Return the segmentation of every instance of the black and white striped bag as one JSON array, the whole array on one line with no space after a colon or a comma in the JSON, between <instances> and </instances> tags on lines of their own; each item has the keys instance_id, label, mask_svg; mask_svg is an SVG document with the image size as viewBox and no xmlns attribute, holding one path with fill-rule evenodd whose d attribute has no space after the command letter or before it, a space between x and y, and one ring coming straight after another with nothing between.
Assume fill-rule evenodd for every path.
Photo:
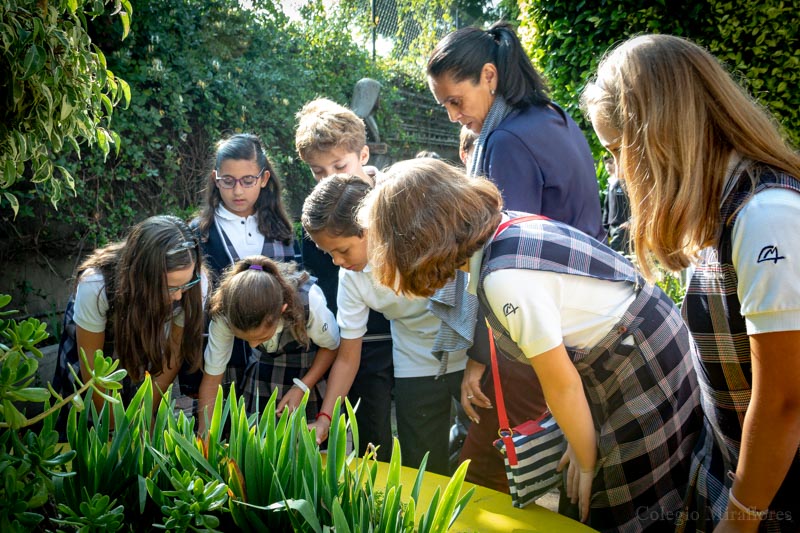
<instances>
[{"instance_id":1,"label":"black and white striped bag","mask_svg":"<svg viewBox=\"0 0 800 533\"><path fill-rule=\"evenodd\" d=\"M560 460L566 450L566 442L563 433L550 413L546 412L536 420L529 420L511 429L511 431L501 429L501 437L493 443L503 456L513 505L521 508L534 501L561 483L563 475L556 471Z\"/></svg>"}]
</instances>

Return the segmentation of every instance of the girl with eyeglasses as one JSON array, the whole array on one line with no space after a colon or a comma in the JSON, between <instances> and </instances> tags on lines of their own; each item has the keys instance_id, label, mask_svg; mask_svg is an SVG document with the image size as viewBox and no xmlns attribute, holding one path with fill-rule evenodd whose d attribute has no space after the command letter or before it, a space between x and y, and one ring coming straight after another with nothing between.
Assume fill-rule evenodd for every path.
<instances>
[{"instance_id":1,"label":"girl with eyeglasses","mask_svg":"<svg viewBox=\"0 0 800 533\"><path fill-rule=\"evenodd\" d=\"M209 341L204 354L204 372L199 394L200 431L204 431L206 418L210 419L213 413L214 400L230 360L234 336L244 340L255 352L243 382L237 384L238 392L243 393L247 408L251 413L263 409L274 389L278 389L277 415L285 408L293 410L299 406L305 392L310 392L306 409L307 419L313 421L319 416L331 417L319 411L325 389L324 376L332 364L339 346L339 329L322 291L308 273L297 270L294 263L279 263L262 256L252 256L236 263L225 272L210 301Z\"/></svg>"},{"instance_id":2,"label":"girl with eyeglasses","mask_svg":"<svg viewBox=\"0 0 800 533\"><path fill-rule=\"evenodd\" d=\"M191 225L200 238L201 246L215 285L225 268L248 256L261 255L280 261L297 260L299 253L295 248L292 225L282 201L280 181L267 156L260 138L252 134L237 134L217 142L212 168L207 177L202 210ZM234 343L225 383L241 380L251 351L240 338ZM195 392L201 378L199 374L188 376L183 372L181 376L182 390L189 395Z\"/></svg>"},{"instance_id":3,"label":"girl with eyeglasses","mask_svg":"<svg viewBox=\"0 0 800 533\"><path fill-rule=\"evenodd\" d=\"M70 394L73 389L73 378L68 366L74 367L84 381L89 379L96 349L120 360L120 365L128 374L123 383L122 398L129 401L147 371L154 377L154 406L172 382L183 364L195 369L200 367L204 319L203 298L207 285L198 241L187 224L175 216L161 215L148 218L132 228L126 239L97 250L78 267L75 291L67 306L56 374L54 380L54 388ZM95 394L93 400L98 409L102 408L103 398ZM79 355L81 349L86 353L89 365L87 369Z\"/></svg>"}]
</instances>

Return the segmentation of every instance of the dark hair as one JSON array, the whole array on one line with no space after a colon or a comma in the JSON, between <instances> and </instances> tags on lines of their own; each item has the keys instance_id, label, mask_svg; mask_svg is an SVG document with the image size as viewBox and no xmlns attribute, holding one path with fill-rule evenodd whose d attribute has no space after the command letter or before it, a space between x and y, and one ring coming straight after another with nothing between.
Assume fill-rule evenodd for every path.
<instances>
[{"instance_id":1,"label":"dark hair","mask_svg":"<svg viewBox=\"0 0 800 533\"><path fill-rule=\"evenodd\" d=\"M343 174L337 174L319 181L304 202L301 219L301 223L306 231L311 234L324 230L333 236L342 237L363 236L363 229L357 221L357 213L361 203L371 189L371 185L358 176Z\"/></svg>"},{"instance_id":2,"label":"dark hair","mask_svg":"<svg viewBox=\"0 0 800 533\"><path fill-rule=\"evenodd\" d=\"M193 265L195 276L201 276L203 267L202 257L196 237L184 221L172 215L161 215L148 218L133 227L124 242L115 243L96 251L78 267L77 280L86 269L95 268L102 273L109 307L106 318L113 326L114 352L134 382L141 380L145 369L155 376L163 372L165 361L171 361L171 345L164 335L164 327L173 317L173 303L169 297L166 274ZM201 359L203 321L202 283L183 291L181 304L184 314L184 324L180 353L194 371L200 367Z\"/></svg>"},{"instance_id":3,"label":"dark hair","mask_svg":"<svg viewBox=\"0 0 800 533\"><path fill-rule=\"evenodd\" d=\"M478 83L484 64L493 63L498 70L498 80L497 93L503 96L510 106L523 109L533 105L547 105L551 101L547 93L546 84L529 59L511 25L503 20L493 24L487 31L474 27L462 28L445 36L437 45L429 57L426 74L434 79L447 74L456 82L470 80L474 83Z\"/></svg>"},{"instance_id":4,"label":"dark hair","mask_svg":"<svg viewBox=\"0 0 800 533\"><path fill-rule=\"evenodd\" d=\"M244 332L255 329L263 325L271 326L283 319L297 341L308 346L309 342L307 331L305 311L298 290L310 278L306 272L297 270L294 262L276 262L264 256L249 256L233 264L225 272L210 301L209 312L211 316L224 318L230 326ZM284 303L288 307L283 310ZM251 268L254 264L258 268Z\"/></svg>"},{"instance_id":5,"label":"dark hair","mask_svg":"<svg viewBox=\"0 0 800 533\"><path fill-rule=\"evenodd\" d=\"M259 168L269 172L269 179L267 184L261 191L254 207L258 223L258 230L267 240L278 240L287 245L291 243L293 234L292 225L282 201L280 180L267 157L259 138L252 134L236 134L217 143L212 169L217 171L225 160L244 160L255 161ZM205 197L200 215L199 230L202 239L206 239L217 208L222 202L220 193L216 185L214 173L209 171L205 192Z\"/></svg>"}]
</instances>

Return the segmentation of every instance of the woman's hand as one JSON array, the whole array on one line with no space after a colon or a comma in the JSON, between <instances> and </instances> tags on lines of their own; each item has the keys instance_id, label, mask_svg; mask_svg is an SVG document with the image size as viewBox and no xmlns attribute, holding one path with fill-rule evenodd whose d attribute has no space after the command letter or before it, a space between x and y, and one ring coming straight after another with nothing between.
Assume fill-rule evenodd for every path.
<instances>
[{"instance_id":1,"label":"woman's hand","mask_svg":"<svg viewBox=\"0 0 800 533\"><path fill-rule=\"evenodd\" d=\"M566 451L559 462L558 471L561 472L565 466L567 466L566 489L567 496L573 504L577 503L580 517L582 522L586 522L588 518L592 484L594 473L594 468L585 471L581 469L573 450L569 444Z\"/></svg>"},{"instance_id":2,"label":"woman's hand","mask_svg":"<svg viewBox=\"0 0 800 533\"><path fill-rule=\"evenodd\" d=\"M472 422L476 423L480 423L480 417L473 407L473 404L485 408L492 408L491 402L484 394L481 389L481 379L484 373L486 366L472 359L467 359L467 364L463 376L461 386L461 403L464 410L467 415Z\"/></svg>"},{"instance_id":3,"label":"woman's hand","mask_svg":"<svg viewBox=\"0 0 800 533\"><path fill-rule=\"evenodd\" d=\"M299 387L293 386L282 397L276 408L276 416L280 416L284 409L288 408L290 412L292 412L297 409L303 399L304 393Z\"/></svg>"}]
</instances>

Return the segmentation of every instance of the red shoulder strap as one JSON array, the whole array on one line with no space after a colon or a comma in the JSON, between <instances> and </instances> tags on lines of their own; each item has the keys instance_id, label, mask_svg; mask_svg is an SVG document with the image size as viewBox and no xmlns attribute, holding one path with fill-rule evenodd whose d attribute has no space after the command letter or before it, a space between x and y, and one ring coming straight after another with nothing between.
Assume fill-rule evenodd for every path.
<instances>
[{"instance_id":1,"label":"red shoulder strap","mask_svg":"<svg viewBox=\"0 0 800 533\"><path fill-rule=\"evenodd\" d=\"M494 237L496 237L509 226L516 223L534 220L549 220L549 218L541 215L527 215L510 219L504 222L499 225L495 234L494 233Z\"/></svg>"}]
</instances>

